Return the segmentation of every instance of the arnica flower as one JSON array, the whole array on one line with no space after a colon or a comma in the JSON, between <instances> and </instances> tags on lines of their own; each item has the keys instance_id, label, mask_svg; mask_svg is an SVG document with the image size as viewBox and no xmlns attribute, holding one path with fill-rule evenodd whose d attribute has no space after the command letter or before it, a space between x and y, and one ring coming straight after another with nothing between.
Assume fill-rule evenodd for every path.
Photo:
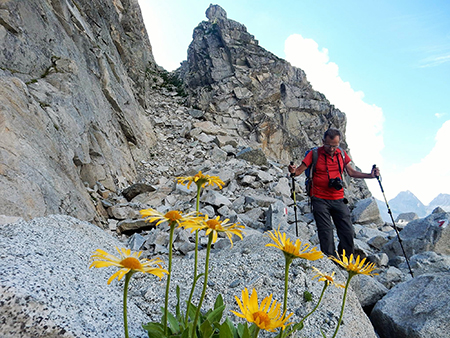
<instances>
[{"instance_id":1,"label":"arnica flower","mask_svg":"<svg viewBox=\"0 0 450 338\"><path fill-rule=\"evenodd\" d=\"M171 225L176 225L179 227L183 226L184 224L197 223L202 219L191 214L182 215L182 213L176 210L170 211L164 214L154 209L150 208L148 209L144 209L140 211L141 216L145 218L145 220L151 223L156 222L156 226L162 223L167 222Z\"/></svg>"},{"instance_id":2,"label":"arnica flower","mask_svg":"<svg viewBox=\"0 0 450 338\"><path fill-rule=\"evenodd\" d=\"M334 279L335 272L334 272L330 275L325 274L321 272L321 271L314 267L312 267L316 272L317 273L312 279L318 278L319 276L318 281L323 281L327 283L327 286L332 285L336 286L337 287L345 288L345 285L336 283Z\"/></svg>"},{"instance_id":3,"label":"arnica flower","mask_svg":"<svg viewBox=\"0 0 450 338\"><path fill-rule=\"evenodd\" d=\"M242 229L245 227L237 223L228 223L229 219L226 219L222 221L219 221L220 215L213 219L209 219L208 215L205 215L201 222L196 223L192 222L183 226L187 229L191 229L191 233L197 230L205 230L205 235L208 236L211 232L213 237L212 242L214 244L217 240L219 231L226 234L229 239L232 246L233 246L232 235L236 235L242 239Z\"/></svg>"},{"instance_id":4,"label":"arnica flower","mask_svg":"<svg viewBox=\"0 0 450 338\"><path fill-rule=\"evenodd\" d=\"M161 267L160 263L164 263L158 258L150 260L146 259L139 260L139 258L142 253L141 251L131 253L131 249L121 248L122 249L116 248L120 255L120 257L116 257L98 248L92 255L91 258L92 262L89 268L93 267L98 268L113 266L121 268L109 278L107 284L110 284L117 276L120 281L129 271L136 272L149 273L159 277L160 279L169 272Z\"/></svg>"},{"instance_id":5,"label":"arnica flower","mask_svg":"<svg viewBox=\"0 0 450 338\"><path fill-rule=\"evenodd\" d=\"M361 274L371 276L378 274L373 272L376 268L375 263L370 263L364 264L366 259L366 258L360 260L360 255L357 256L355 261L352 253L348 259L345 254L345 250L343 249L342 260L334 257L329 257L334 261L346 269L349 275Z\"/></svg>"},{"instance_id":6,"label":"arnica flower","mask_svg":"<svg viewBox=\"0 0 450 338\"><path fill-rule=\"evenodd\" d=\"M297 258L301 258L313 261L318 259L323 258L323 253L314 247L309 250L310 246L307 242L304 246L298 238L294 243L290 238L286 238L286 233L282 233L278 230L279 231L275 230L268 233L270 238L276 243L265 244L269 247L274 247L279 249L283 252L287 259L291 260Z\"/></svg>"},{"instance_id":7,"label":"arnica flower","mask_svg":"<svg viewBox=\"0 0 450 338\"><path fill-rule=\"evenodd\" d=\"M256 290L254 288L250 297L249 296L247 288L242 291L242 302L236 295L235 298L242 313L231 311L238 317L246 319L249 323L253 323L261 329L268 331L273 332L278 328L285 328L288 324L285 322L294 314L292 313L286 316L286 313L281 314L281 303L278 303L275 299L272 304L272 294L269 296L263 299L260 306L258 304L258 298Z\"/></svg>"},{"instance_id":8,"label":"arnica flower","mask_svg":"<svg viewBox=\"0 0 450 338\"><path fill-rule=\"evenodd\" d=\"M225 183L217 176L212 176L203 174L200 170L199 173L193 176L182 177L178 177L177 180L178 184L187 185L188 190L193 181L197 186L199 188L204 188L209 185L211 186L216 185L221 189L222 189L222 187Z\"/></svg>"}]
</instances>

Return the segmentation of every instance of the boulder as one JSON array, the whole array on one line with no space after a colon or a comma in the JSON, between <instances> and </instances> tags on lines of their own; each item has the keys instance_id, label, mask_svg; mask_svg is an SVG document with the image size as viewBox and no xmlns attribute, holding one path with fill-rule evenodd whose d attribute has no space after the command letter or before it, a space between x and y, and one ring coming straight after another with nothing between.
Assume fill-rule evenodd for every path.
<instances>
[{"instance_id":1,"label":"boulder","mask_svg":"<svg viewBox=\"0 0 450 338\"><path fill-rule=\"evenodd\" d=\"M383 223L380 214L376 200L373 197L360 200L356 203L354 208L351 213L352 223L367 224L373 223L378 224Z\"/></svg>"},{"instance_id":2,"label":"boulder","mask_svg":"<svg viewBox=\"0 0 450 338\"><path fill-rule=\"evenodd\" d=\"M287 207L284 203L280 201L276 201L276 202L270 205L267 211L266 216L265 229L272 230L276 230L279 228L283 228L287 227L288 211Z\"/></svg>"},{"instance_id":3,"label":"boulder","mask_svg":"<svg viewBox=\"0 0 450 338\"><path fill-rule=\"evenodd\" d=\"M432 273L450 273L450 256L446 255L438 254L432 251L427 251L415 255L410 258L410 265L414 272L414 276L418 276L423 274ZM403 271L408 269L406 262L404 262L398 265Z\"/></svg>"},{"instance_id":4,"label":"boulder","mask_svg":"<svg viewBox=\"0 0 450 338\"><path fill-rule=\"evenodd\" d=\"M267 163L267 159L263 151L259 149L246 148L242 150L235 156L239 159L242 159L256 165L266 165Z\"/></svg>"},{"instance_id":5,"label":"boulder","mask_svg":"<svg viewBox=\"0 0 450 338\"><path fill-rule=\"evenodd\" d=\"M353 277L351 283L351 287L355 292L362 307L366 309L370 309L381 299L386 295L389 290L384 285L380 283L375 279L369 276L363 275L358 275Z\"/></svg>"},{"instance_id":6,"label":"boulder","mask_svg":"<svg viewBox=\"0 0 450 338\"><path fill-rule=\"evenodd\" d=\"M450 217L450 213L436 213L422 219L417 219L408 223L404 229L399 233L407 256L409 257L415 254L427 251L432 251L450 256L450 227L448 226ZM387 253L390 258L397 256L403 255L399 242L397 238L394 238L383 246L383 251Z\"/></svg>"},{"instance_id":7,"label":"boulder","mask_svg":"<svg viewBox=\"0 0 450 338\"><path fill-rule=\"evenodd\" d=\"M450 330L450 322L447 317L450 312L450 274L446 273L440 274L429 274L418 276L404 283L398 285L390 290L385 297L378 302L371 313L370 318L377 332L381 338L397 338L401 337L428 338L436 338L447 337Z\"/></svg>"},{"instance_id":8,"label":"boulder","mask_svg":"<svg viewBox=\"0 0 450 338\"><path fill-rule=\"evenodd\" d=\"M0 292L1 296L0 311L2 322L0 326L0 337L123 337L123 316L122 312L123 282L113 281L109 286L106 281L118 269L114 268L88 269L91 254L98 248L117 256L116 247L124 247L123 244L96 226L68 216L55 215L44 218L36 218L31 221L0 225L0 262L2 269L0 276ZM130 336L143 338L148 336L141 327L141 323L146 323L149 319L137 306L134 300L130 298L128 302L128 319ZM150 284L158 284L158 278L146 275L142 277ZM136 282L132 278L131 287Z\"/></svg>"},{"instance_id":9,"label":"boulder","mask_svg":"<svg viewBox=\"0 0 450 338\"><path fill-rule=\"evenodd\" d=\"M411 221L415 220L419 218L417 214L414 212L409 212L405 213L402 213L398 215L395 221L396 222L402 222L407 223Z\"/></svg>"},{"instance_id":10,"label":"boulder","mask_svg":"<svg viewBox=\"0 0 450 338\"><path fill-rule=\"evenodd\" d=\"M147 192L151 192L156 190L154 186L143 183L137 183L128 187L122 191L122 195L129 201L130 201L135 197L140 194Z\"/></svg>"}]
</instances>

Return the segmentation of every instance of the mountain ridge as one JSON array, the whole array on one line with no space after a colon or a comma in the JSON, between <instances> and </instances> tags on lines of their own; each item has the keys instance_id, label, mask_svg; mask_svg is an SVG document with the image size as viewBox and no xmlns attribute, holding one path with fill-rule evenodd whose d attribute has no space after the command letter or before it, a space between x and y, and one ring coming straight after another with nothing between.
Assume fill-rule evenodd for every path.
<instances>
[{"instance_id":1,"label":"mountain ridge","mask_svg":"<svg viewBox=\"0 0 450 338\"><path fill-rule=\"evenodd\" d=\"M394 220L402 213L414 212L418 217L424 217L432 213L435 208L440 207L446 211L450 211L450 194L441 193L437 196L427 205L423 204L410 190L400 192L392 199L388 200L388 203L393 215ZM385 201L377 199L376 200L382 219L387 222L391 222L391 219L389 215Z\"/></svg>"}]
</instances>

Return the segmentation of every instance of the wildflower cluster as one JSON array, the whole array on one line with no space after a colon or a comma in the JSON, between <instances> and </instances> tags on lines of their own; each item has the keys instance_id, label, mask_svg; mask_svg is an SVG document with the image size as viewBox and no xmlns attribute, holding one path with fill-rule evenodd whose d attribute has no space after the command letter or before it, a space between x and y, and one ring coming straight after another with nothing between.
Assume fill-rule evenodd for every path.
<instances>
[{"instance_id":1,"label":"wildflower cluster","mask_svg":"<svg viewBox=\"0 0 450 338\"><path fill-rule=\"evenodd\" d=\"M333 337L335 337L341 324L347 291L352 277L357 274L373 275L374 264L370 263L365 264L365 259L351 255L347 258L344 251L342 258L330 258L348 271L347 281L345 285L337 283L334 278L335 272L329 275L313 267L316 275L312 278L324 283L320 297L313 310L297 322L290 322L294 313L287 313L289 267L294 259L302 259L314 261L324 258L323 252L307 243L303 243L298 239L293 240L278 229L267 233L272 242L265 245L280 250L285 258L284 298L282 303L274 299L272 294L266 297L259 304L257 291L253 289L250 295L246 287L241 293L241 298L235 296L239 311L230 310L237 317L245 319L247 323L235 325L229 318L222 319L225 306L221 294L217 296L214 308L205 312L201 310L206 293L212 244L217 241L219 233L224 234L229 240L232 247L234 237L242 239L244 227L238 223L231 223L229 219L221 220L219 216L212 218L199 212L199 204L201 189L211 186L216 186L221 189L225 184L219 177L206 175L201 172L193 176L177 177L177 183L189 186L194 182L197 188L196 212L185 213L175 210L163 213L151 208L139 211L145 220L157 226L165 224L169 227L169 249L167 270L162 267L163 262L160 258L140 259L142 252L132 252L126 248L117 249L119 257L114 256L98 248L92 255L90 268L99 268L113 266L120 268L107 280L108 285L116 278L120 281L125 275L123 310L125 338L128 338L127 307L126 303L128 286L131 276L137 272L152 274L162 279L166 275L165 303L161 322L151 322L142 326L150 337L163 337L198 338L208 337L235 338L257 337L261 329L270 332L277 332L277 337L286 337L303 328L305 320L319 307L327 287L331 285L340 288L344 288L344 292L340 316ZM175 228L183 228L195 233L195 250L194 271L189 298L186 303L186 309L183 315L180 306L180 291L177 285L177 299L176 314L170 314L168 308L169 290L172 268L172 247ZM201 274L197 272L199 232L208 238L204 270ZM193 304L192 297L198 280L203 277L203 285L198 304Z\"/></svg>"}]
</instances>

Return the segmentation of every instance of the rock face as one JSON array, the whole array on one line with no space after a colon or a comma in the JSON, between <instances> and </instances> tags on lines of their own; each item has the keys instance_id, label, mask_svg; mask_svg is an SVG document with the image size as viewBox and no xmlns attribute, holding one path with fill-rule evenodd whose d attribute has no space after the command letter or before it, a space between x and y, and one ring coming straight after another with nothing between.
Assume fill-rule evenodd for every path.
<instances>
[{"instance_id":1,"label":"rock face","mask_svg":"<svg viewBox=\"0 0 450 338\"><path fill-rule=\"evenodd\" d=\"M134 164L155 141L151 124L144 114L146 104L145 93L148 83L146 76L151 69L156 69L149 41L142 20L137 0L119 0L113 1L91 0L72 1L60 0L45 1L14 0L2 2L0 12L0 136L0 213L28 218L53 213L69 214L85 220L95 220L97 211L95 204L91 201L83 183L93 186L97 181L109 189L116 190L134 179L136 174Z\"/></svg>"}]
</instances>

